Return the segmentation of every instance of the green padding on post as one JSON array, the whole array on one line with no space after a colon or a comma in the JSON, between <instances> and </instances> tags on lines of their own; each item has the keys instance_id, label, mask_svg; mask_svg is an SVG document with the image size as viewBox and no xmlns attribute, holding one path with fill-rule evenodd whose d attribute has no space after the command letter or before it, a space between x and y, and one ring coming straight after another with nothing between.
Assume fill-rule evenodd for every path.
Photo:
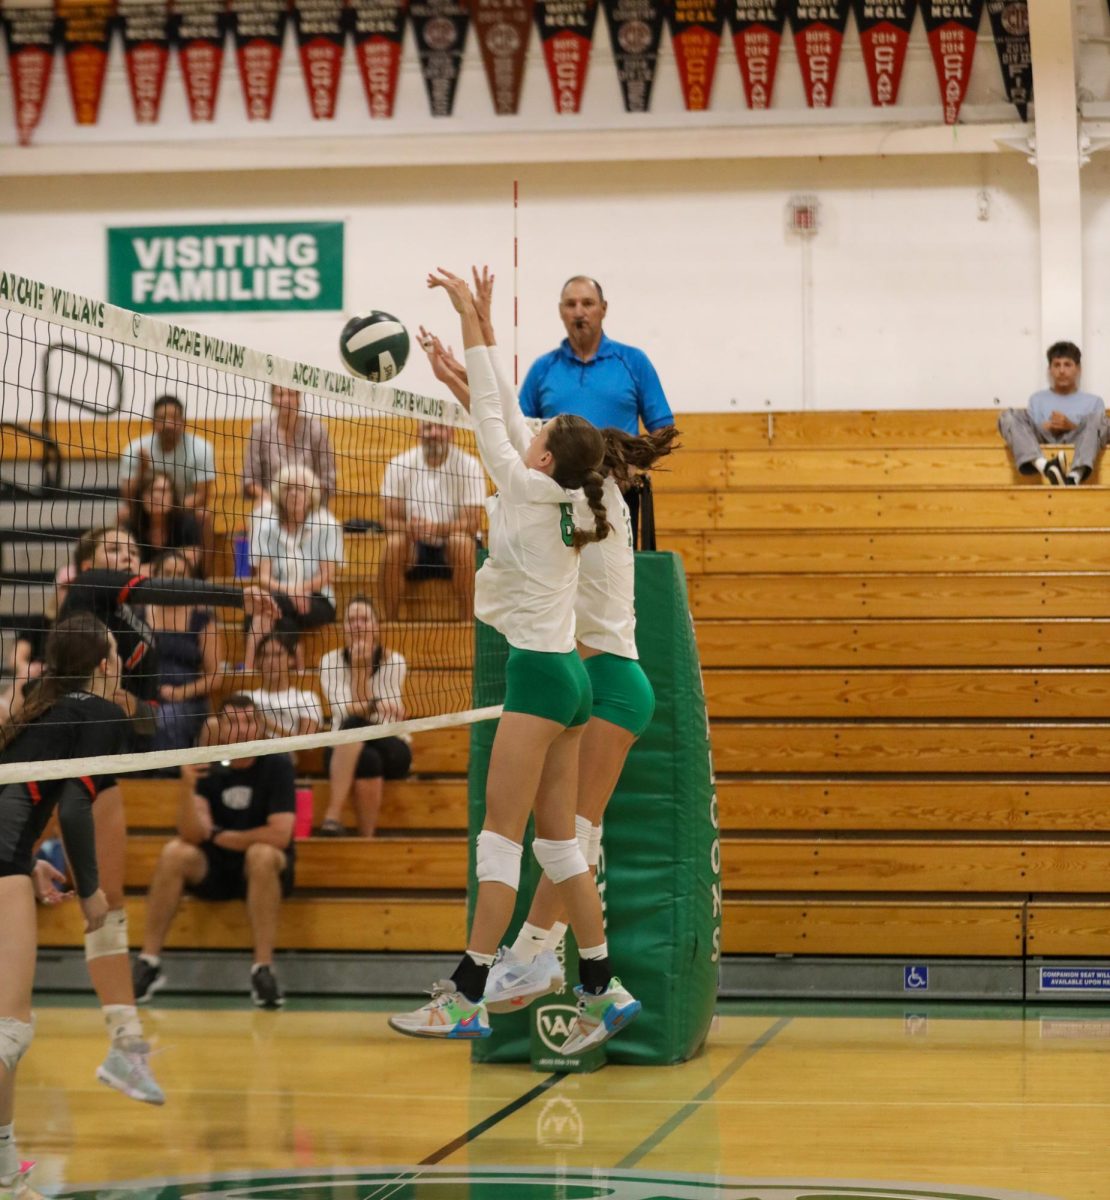
<instances>
[{"instance_id":1,"label":"green padding on post","mask_svg":"<svg viewBox=\"0 0 1110 1200\"><path fill-rule=\"evenodd\" d=\"M605 819L607 935L613 967L644 1007L639 1019L605 1045L609 1061L649 1065L679 1062L695 1054L706 1036L715 1006L720 948L720 854L707 715L681 560L673 553L642 553L636 555L637 640L643 666L655 689L657 706L652 725L632 750ZM474 705L497 704L504 699L505 642L494 630L479 624L476 636ZM469 774L469 823L471 832L469 906L475 897L473 842L483 820L485 783L496 722L472 726ZM528 1061L531 1023L527 1012L492 1017L494 1036L473 1045L474 1058L481 1061ZM537 872L533 857L526 851L521 892L507 940L511 941L526 915Z\"/></svg>"}]
</instances>

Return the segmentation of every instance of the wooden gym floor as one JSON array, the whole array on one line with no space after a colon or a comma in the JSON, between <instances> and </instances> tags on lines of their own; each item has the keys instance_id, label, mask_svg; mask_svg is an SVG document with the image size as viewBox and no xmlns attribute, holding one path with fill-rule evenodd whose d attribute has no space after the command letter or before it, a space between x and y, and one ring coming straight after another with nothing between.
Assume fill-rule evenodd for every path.
<instances>
[{"instance_id":1,"label":"wooden gym floor","mask_svg":"<svg viewBox=\"0 0 1110 1200\"><path fill-rule=\"evenodd\" d=\"M603 1196L618 1200L857 1200L1012 1199L1105 1200L1110 1194L1110 1013L1104 1009L766 1004L724 1005L702 1056L669 1069L609 1067L591 1076L538 1075L525 1066L472 1066L466 1045L421 1042L394 1036L385 1025L392 1003L292 1001L280 1015L252 1011L242 999L164 1001L144 1014L168 1104L160 1111L131 1102L99 1085L92 1076L104 1046L99 1011L77 998L43 998L38 1007L38 1037L20 1072L18 1130L25 1154L40 1161L35 1181L51 1193L83 1194L82 1200L164 1200L233 1193L237 1200L406 1200L535 1200Z\"/></svg>"}]
</instances>

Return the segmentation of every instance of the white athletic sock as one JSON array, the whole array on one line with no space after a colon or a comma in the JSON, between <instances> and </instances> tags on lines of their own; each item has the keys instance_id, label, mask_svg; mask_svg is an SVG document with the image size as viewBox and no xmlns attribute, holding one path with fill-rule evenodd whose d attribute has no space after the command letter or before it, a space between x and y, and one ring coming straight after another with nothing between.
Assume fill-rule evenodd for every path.
<instances>
[{"instance_id":1,"label":"white athletic sock","mask_svg":"<svg viewBox=\"0 0 1110 1200\"><path fill-rule=\"evenodd\" d=\"M1039 456L1032 462L1038 472L1043 475L1045 468L1047 465L1047 460L1044 456Z\"/></svg>"},{"instance_id":2,"label":"white athletic sock","mask_svg":"<svg viewBox=\"0 0 1110 1200\"><path fill-rule=\"evenodd\" d=\"M144 953L140 953L138 956L140 960L146 962L152 967L159 968L161 963L161 959L160 955L153 955Z\"/></svg>"},{"instance_id":3,"label":"white athletic sock","mask_svg":"<svg viewBox=\"0 0 1110 1200\"><path fill-rule=\"evenodd\" d=\"M8 1183L13 1182L20 1166L19 1156L15 1141L13 1124L0 1125L0 1183Z\"/></svg>"},{"instance_id":4,"label":"white athletic sock","mask_svg":"<svg viewBox=\"0 0 1110 1200\"><path fill-rule=\"evenodd\" d=\"M495 955L484 954L468 949L466 952L467 956L471 958L474 963L480 966L488 967L492 967L495 960Z\"/></svg>"},{"instance_id":5,"label":"white athletic sock","mask_svg":"<svg viewBox=\"0 0 1110 1200\"><path fill-rule=\"evenodd\" d=\"M252 963L251 973L252 975L263 967L268 967L272 972L273 968L273 963Z\"/></svg>"},{"instance_id":6,"label":"white athletic sock","mask_svg":"<svg viewBox=\"0 0 1110 1200\"><path fill-rule=\"evenodd\" d=\"M567 929L567 924L562 922L556 922L548 933L543 948L546 951L550 951L554 953L558 948L564 937Z\"/></svg>"},{"instance_id":7,"label":"white athletic sock","mask_svg":"<svg viewBox=\"0 0 1110 1200\"><path fill-rule=\"evenodd\" d=\"M579 949L579 958L589 960L600 960L608 957L607 941L603 941L602 943L594 947Z\"/></svg>"},{"instance_id":8,"label":"white athletic sock","mask_svg":"<svg viewBox=\"0 0 1110 1200\"><path fill-rule=\"evenodd\" d=\"M129 1039L143 1040L143 1031L137 1008L133 1005L105 1005L102 1009L110 1040L114 1043Z\"/></svg>"},{"instance_id":9,"label":"white athletic sock","mask_svg":"<svg viewBox=\"0 0 1110 1200\"><path fill-rule=\"evenodd\" d=\"M545 930L526 921L522 926L517 938L511 948L513 954L520 962L531 962L544 950L549 931Z\"/></svg>"}]
</instances>

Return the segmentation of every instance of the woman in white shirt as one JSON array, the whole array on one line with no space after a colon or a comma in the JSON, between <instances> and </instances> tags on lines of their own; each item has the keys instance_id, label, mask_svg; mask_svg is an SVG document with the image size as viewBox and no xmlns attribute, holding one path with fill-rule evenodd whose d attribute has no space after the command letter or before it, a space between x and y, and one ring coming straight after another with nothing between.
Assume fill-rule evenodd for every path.
<instances>
[{"instance_id":1,"label":"woman in white shirt","mask_svg":"<svg viewBox=\"0 0 1110 1200\"><path fill-rule=\"evenodd\" d=\"M344 559L342 528L322 502L322 489L313 471L305 465L293 465L281 469L271 486L272 505L257 510L252 520L251 555L260 585L270 593L281 614L275 625L269 615L253 619L246 649L246 669L253 670L258 643L273 629L294 636L302 630L330 624L336 617L334 579Z\"/></svg>"},{"instance_id":2,"label":"woman in white shirt","mask_svg":"<svg viewBox=\"0 0 1110 1200\"><path fill-rule=\"evenodd\" d=\"M331 711L333 730L344 730L404 720L403 692L407 668L404 656L381 645L378 618L371 598L355 594L348 602L344 620L344 647L325 654L320 663L320 681ZM363 742L337 746L326 751L330 787L328 808L317 832L323 836L343 836L342 811L352 791L359 836L370 837L374 834L383 797L384 781L406 778L410 770L412 758L408 741L403 737L387 736Z\"/></svg>"},{"instance_id":3,"label":"woman in white shirt","mask_svg":"<svg viewBox=\"0 0 1110 1200\"><path fill-rule=\"evenodd\" d=\"M580 743L593 704L589 678L575 648L575 608L580 548L609 536L610 527L603 501L604 442L599 431L581 417L560 414L533 438L497 359L488 305L493 278L475 273L481 311L465 281L440 269L427 283L445 288L461 320L471 407L479 452L499 492L488 500L490 556L477 574L474 614L500 631L509 643L504 710L493 745L487 779L485 820L476 847L478 895L466 952L450 978L433 986L431 1002L415 1011L390 1018L393 1029L414 1036L465 1038L488 1036L490 1031L483 995L494 956L510 922L518 888L525 829L533 808L537 825L533 851L567 907L580 949L579 1032L571 1054L602 1042L635 1017L641 1006L611 973L597 888L577 839L574 825ZM579 529L574 518L574 504L584 494L594 527Z\"/></svg>"}]
</instances>

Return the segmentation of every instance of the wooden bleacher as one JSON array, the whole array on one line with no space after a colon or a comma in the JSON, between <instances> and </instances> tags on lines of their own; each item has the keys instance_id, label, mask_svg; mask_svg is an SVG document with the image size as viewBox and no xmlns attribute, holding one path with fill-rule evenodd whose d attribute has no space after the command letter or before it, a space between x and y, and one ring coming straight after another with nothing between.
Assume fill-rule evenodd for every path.
<instances>
[{"instance_id":1,"label":"wooden bleacher","mask_svg":"<svg viewBox=\"0 0 1110 1200\"><path fill-rule=\"evenodd\" d=\"M1110 519L1098 476L1081 488L1053 489L1014 472L995 429L995 412L683 415L684 449L655 481L660 544L684 555L705 675L719 788L725 904L724 951L733 954L1055 956L1110 954L1110 638ZM450 950L461 943L464 916L466 731L419 736L412 779L389 786L378 840L307 843L300 856L303 893L287 904L281 943L299 949ZM141 936L141 893L173 812L173 784L138 782L126 785L136 847L129 870L134 938ZM217 948L246 946L245 922L236 906L186 905L170 945ZM356 538L341 586L372 590L380 538ZM435 668L418 624L389 631L417 670ZM75 914L43 913L46 944L79 944ZM471 650L461 626L443 664L464 673ZM373 512L373 497L347 495L341 503L362 516ZM313 660L323 649L322 635L306 644ZM317 807L323 806L326 781L314 780Z\"/></svg>"}]
</instances>

